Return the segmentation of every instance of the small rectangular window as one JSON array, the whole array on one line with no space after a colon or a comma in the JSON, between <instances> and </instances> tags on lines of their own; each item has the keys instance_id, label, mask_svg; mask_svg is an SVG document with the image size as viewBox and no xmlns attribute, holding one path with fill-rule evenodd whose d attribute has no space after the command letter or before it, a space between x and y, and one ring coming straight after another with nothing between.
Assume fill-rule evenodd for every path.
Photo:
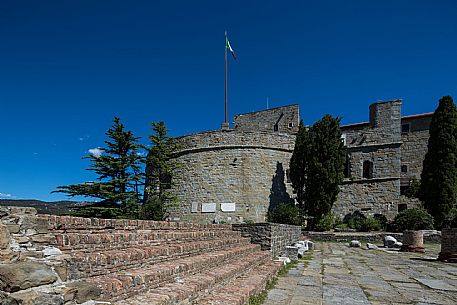
<instances>
[{"instance_id":1,"label":"small rectangular window","mask_svg":"<svg viewBox=\"0 0 457 305\"><path fill-rule=\"evenodd\" d=\"M402 165L401 168L401 172L406 173L407 173L408 169L407 170L407 165Z\"/></svg>"},{"instance_id":2,"label":"small rectangular window","mask_svg":"<svg viewBox=\"0 0 457 305\"><path fill-rule=\"evenodd\" d=\"M291 121L288 125L289 130L290 129L293 128L293 124Z\"/></svg>"},{"instance_id":3,"label":"small rectangular window","mask_svg":"<svg viewBox=\"0 0 457 305\"><path fill-rule=\"evenodd\" d=\"M286 179L287 183L291 183L290 176L290 169L286 169Z\"/></svg>"},{"instance_id":4,"label":"small rectangular window","mask_svg":"<svg viewBox=\"0 0 457 305\"><path fill-rule=\"evenodd\" d=\"M278 124L275 124L274 126L274 130L275 132L278 131L279 127L278 129Z\"/></svg>"},{"instance_id":5,"label":"small rectangular window","mask_svg":"<svg viewBox=\"0 0 457 305\"><path fill-rule=\"evenodd\" d=\"M401 131L402 133L406 133L410 132L410 123L405 123L407 124L402 124L401 127Z\"/></svg>"},{"instance_id":6,"label":"small rectangular window","mask_svg":"<svg viewBox=\"0 0 457 305\"><path fill-rule=\"evenodd\" d=\"M407 204L398 204L398 212L401 212L407 209Z\"/></svg>"}]
</instances>

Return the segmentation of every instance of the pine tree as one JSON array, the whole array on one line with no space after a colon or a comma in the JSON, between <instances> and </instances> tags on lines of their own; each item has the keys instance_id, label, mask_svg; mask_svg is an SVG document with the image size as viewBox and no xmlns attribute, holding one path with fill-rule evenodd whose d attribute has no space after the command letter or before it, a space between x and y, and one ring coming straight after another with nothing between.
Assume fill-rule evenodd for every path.
<instances>
[{"instance_id":1,"label":"pine tree","mask_svg":"<svg viewBox=\"0 0 457 305\"><path fill-rule=\"evenodd\" d=\"M134 217L135 212L141 200L141 197L139 189L143 183L144 175L141 171L141 166L144 158L140 154L140 150L143 146L138 143L139 138L134 136L133 132L125 130L125 126L121 123L119 118L115 117L112 125L106 133L108 140L104 141L107 147L102 149L102 155L96 155L92 154L85 157L90 160L91 166L87 169L95 172L98 176L97 181L88 183L76 184L65 186L58 186L55 192L66 193L69 197L79 196L92 197L102 199L102 206L119 206L125 216Z\"/></svg>"},{"instance_id":2,"label":"pine tree","mask_svg":"<svg viewBox=\"0 0 457 305\"><path fill-rule=\"evenodd\" d=\"M173 176L179 164L175 157L175 155L179 147L175 140L168 135L168 131L164 122L153 123L151 125L154 133L148 136L151 142L146 162L146 182L144 196L144 201L142 209L142 218L146 219L161 220L165 219L167 215L167 208L177 203L177 196L171 191L173 184Z\"/></svg>"},{"instance_id":3,"label":"pine tree","mask_svg":"<svg viewBox=\"0 0 457 305\"><path fill-rule=\"evenodd\" d=\"M421 176L420 198L424 201L424 205L427 211L434 217L436 226L440 227L445 219L457 202L457 109L451 96L445 96L440 99L438 108L436 109L431 122L429 132L428 150L423 163L423 170Z\"/></svg>"},{"instance_id":4,"label":"pine tree","mask_svg":"<svg viewBox=\"0 0 457 305\"><path fill-rule=\"evenodd\" d=\"M303 210L304 204L304 189L306 181L307 165L307 159L306 154L307 150L308 138L308 130L304 125L302 120L299 125L299 130L296 139L293 153L291 158L289 167L290 169L290 179L294 190L296 194L296 199L299 207Z\"/></svg>"},{"instance_id":5,"label":"pine tree","mask_svg":"<svg viewBox=\"0 0 457 305\"><path fill-rule=\"evenodd\" d=\"M291 177L293 187L297 195L297 201L307 215L311 217L310 226L311 228L317 224L322 218L330 212L339 192L339 186L343 180L344 174L345 150L343 142L341 140L341 132L339 127L340 119L326 114L322 119L315 123L308 131L302 126L299 132L290 165Z\"/></svg>"}]
</instances>

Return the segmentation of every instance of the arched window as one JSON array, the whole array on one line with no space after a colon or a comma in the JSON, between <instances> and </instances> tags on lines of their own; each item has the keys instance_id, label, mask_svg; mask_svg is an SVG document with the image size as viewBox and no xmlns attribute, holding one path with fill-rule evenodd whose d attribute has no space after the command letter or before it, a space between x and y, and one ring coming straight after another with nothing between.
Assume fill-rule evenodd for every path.
<instances>
[{"instance_id":1,"label":"arched window","mask_svg":"<svg viewBox=\"0 0 457 305\"><path fill-rule=\"evenodd\" d=\"M368 179L372 179L373 177L373 163L371 161L365 160L363 163L363 178Z\"/></svg>"}]
</instances>

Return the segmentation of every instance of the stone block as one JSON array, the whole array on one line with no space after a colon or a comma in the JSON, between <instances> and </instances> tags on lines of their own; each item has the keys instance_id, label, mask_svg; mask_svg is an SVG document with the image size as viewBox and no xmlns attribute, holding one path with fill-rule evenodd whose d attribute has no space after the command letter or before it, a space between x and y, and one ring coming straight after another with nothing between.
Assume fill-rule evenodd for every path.
<instances>
[{"instance_id":1,"label":"stone block","mask_svg":"<svg viewBox=\"0 0 457 305\"><path fill-rule=\"evenodd\" d=\"M199 210L199 204L196 202L192 202L191 207L191 212L193 213L197 213Z\"/></svg>"},{"instance_id":2,"label":"stone block","mask_svg":"<svg viewBox=\"0 0 457 305\"><path fill-rule=\"evenodd\" d=\"M35 291L31 290L29 291L21 292L17 292L10 295L10 296L19 301L20 305L63 305L64 301L62 296L58 295L40 292Z\"/></svg>"},{"instance_id":3,"label":"stone block","mask_svg":"<svg viewBox=\"0 0 457 305\"><path fill-rule=\"evenodd\" d=\"M30 237L32 243L36 243L50 245L55 245L56 243L56 239L55 235L51 234L37 234Z\"/></svg>"},{"instance_id":4,"label":"stone block","mask_svg":"<svg viewBox=\"0 0 457 305\"><path fill-rule=\"evenodd\" d=\"M69 289L70 288L74 288L77 290L76 294L75 299L77 303L82 303L91 300L96 300L100 297L101 293L101 289L95 284L86 282L87 281L77 281L79 282L75 282L68 284Z\"/></svg>"},{"instance_id":5,"label":"stone block","mask_svg":"<svg viewBox=\"0 0 457 305\"><path fill-rule=\"evenodd\" d=\"M0 261L3 263L11 262L16 261L18 260L20 256L20 252L13 251L9 250L0 250Z\"/></svg>"},{"instance_id":6,"label":"stone block","mask_svg":"<svg viewBox=\"0 0 457 305\"><path fill-rule=\"evenodd\" d=\"M4 265L0 265L0 289L8 292L12 292L38 286L52 283L56 281L57 277L53 271L47 265L34 262L18 262L12 264Z\"/></svg>"},{"instance_id":7,"label":"stone block","mask_svg":"<svg viewBox=\"0 0 457 305\"><path fill-rule=\"evenodd\" d=\"M8 247L10 240L10 233L6 225L0 223L0 251L1 249L5 249Z\"/></svg>"},{"instance_id":8,"label":"stone block","mask_svg":"<svg viewBox=\"0 0 457 305\"><path fill-rule=\"evenodd\" d=\"M6 224L7 227L10 233L13 234L19 233L20 227L18 224Z\"/></svg>"}]
</instances>

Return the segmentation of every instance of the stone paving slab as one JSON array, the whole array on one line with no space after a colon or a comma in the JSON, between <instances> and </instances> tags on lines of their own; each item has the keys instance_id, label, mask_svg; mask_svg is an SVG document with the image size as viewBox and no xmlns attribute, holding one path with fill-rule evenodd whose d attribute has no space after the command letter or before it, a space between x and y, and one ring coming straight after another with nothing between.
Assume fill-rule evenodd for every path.
<instances>
[{"instance_id":1,"label":"stone paving slab","mask_svg":"<svg viewBox=\"0 0 457 305\"><path fill-rule=\"evenodd\" d=\"M292 268L287 276L279 278L277 287L269 292L264 305L296 305L300 304L319 305L421 305L457 305L457 264L447 264L431 260L430 257L437 257L439 250L439 244L425 244L426 254L392 252L383 250L368 250L361 248L351 248L344 243L323 242L317 243L311 260L305 263L301 261L296 268Z\"/></svg>"}]
</instances>

